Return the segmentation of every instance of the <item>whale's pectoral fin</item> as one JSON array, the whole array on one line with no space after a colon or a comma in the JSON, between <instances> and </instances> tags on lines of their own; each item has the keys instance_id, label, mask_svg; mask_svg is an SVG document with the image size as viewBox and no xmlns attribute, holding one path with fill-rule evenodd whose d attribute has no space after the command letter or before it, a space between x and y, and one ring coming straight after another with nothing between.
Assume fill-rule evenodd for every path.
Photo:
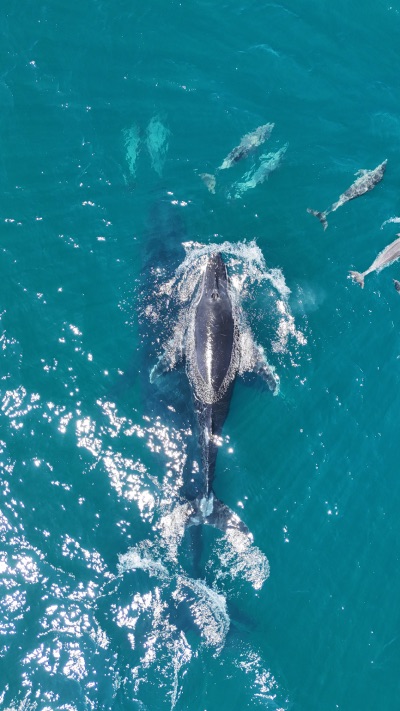
<instances>
[{"instance_id":1,"label":"whale's pectoral fin","mask_svg":"<svg viewBox=\"0 0 400 711\"><path fill-rule=\"evenodd\" d=\"M253 371L263 379L266 383L274 395L278 395L279 389L280 379L273 366L270 365L266 359L262 348L258 347L257 359L254 366Z\"/></svg>"},{"instance_id":2,"label":"whale's pectoral fin","mask_svg":"<svg viewBox=\"0 0 400 711\"><path fill-rule=\"evenodd\" d=\"M168 354L165 352L158 360L151 370L149 375L150 383L154 383L157 378L164 373L173 368L174 363Z\"/></svg>"},{"instance_id":3,"label":"whale's pectoral fin","mask_svg":"<svg viewBox=\"0 0 400 711\"><path fill-rule=\"evenodd\" d=\"M165 345L163 354L159 358L157 363L153 367L150 372L150 382L153 383L161 375L169 370L171 370L184 358L184 346L183 346L185 335L185 323L178 320L172 339Z\"/></svg>"}]
</instances>

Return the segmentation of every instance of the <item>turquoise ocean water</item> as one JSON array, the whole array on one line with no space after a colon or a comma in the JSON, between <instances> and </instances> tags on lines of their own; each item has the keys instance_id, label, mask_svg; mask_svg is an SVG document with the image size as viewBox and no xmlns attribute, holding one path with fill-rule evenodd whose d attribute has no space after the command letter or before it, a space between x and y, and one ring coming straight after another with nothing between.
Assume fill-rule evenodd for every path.
<instances>
[{"instance_id":1,"label":"turquoise ocean water","mask_svg":"<svg viewBox=\"0 0 400 711\"><path fill-rule=\"evenodd\" d=\"M400 300L391 280L400 277L400 264L366 278L364 291L347 279L348 269L366 270L380 250L395 239L397 224L382 222L400 214L399 0L276 2L189 0L49 2L3 0L0 12L0 179L1 183L0 276L1 411L0 428L0 709L28 711L283 709L297 711L394 711L400 707L399 510ZM218 456L215 488L218 496L243 517L255 540L244 548L212 529L202 530L202 576L193 576L189 534L176 547L167 534L181 479L198 454L190 393L182 368L149 385L149 374L192 292L207 253L220 244L256 337L282 379L278 398L250 378L238 379ZM305 208L325 209L350 186L358 169L373 169L387 158L385 178L373 191L332 213L326 233ZM245 134L266 123L276 124L267 143L228 170L216 170ZM287 145L286 154L268 180L235 196L263 156ZM207 189L203 174L216 175L215 193Z\"/></svg>"}]
</instances>

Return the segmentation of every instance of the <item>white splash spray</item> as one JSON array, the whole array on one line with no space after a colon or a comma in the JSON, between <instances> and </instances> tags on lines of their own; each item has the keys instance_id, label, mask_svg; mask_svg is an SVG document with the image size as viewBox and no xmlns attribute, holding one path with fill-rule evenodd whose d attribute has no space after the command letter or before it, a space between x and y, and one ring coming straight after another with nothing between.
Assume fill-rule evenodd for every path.
<instances>
[{"instance_id":1,"label":"white splash spray","mask_svg":"<svg viewBox=\"0 0 400 711\"><path fill-rule=\"evenodd\" d=\"M400 217L398 217L394 216L384 221L381 226L381 230L386 224L395 223L400 223Z\"/></svg>"}]
</instances>

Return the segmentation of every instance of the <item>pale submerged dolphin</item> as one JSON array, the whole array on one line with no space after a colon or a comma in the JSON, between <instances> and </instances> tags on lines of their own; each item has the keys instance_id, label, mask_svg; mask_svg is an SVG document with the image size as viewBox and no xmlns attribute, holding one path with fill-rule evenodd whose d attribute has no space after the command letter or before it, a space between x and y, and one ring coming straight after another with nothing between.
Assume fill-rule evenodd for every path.
<instances>
[{"instance_id":1,"label":"pale submerged dolphin","mask_svg":"<svg viewBox=\"0 0 400 711\"><path fill-rule=\"evenodd\" d=\"M229 154L225 158L217 170L222 170L230 168L236 163L246 157L259 146L263 144L270 136L274 127L275 123L269 123L258 127L254 131L243 136L238 146L231 150Z\"/></svg>"},{"instance_id":2,"label":"pale submerged dolphin","mask_svg":"<svg viewBox=\"0 0 400 711\"><path fill-rule=\"evenodd\" d=\"M266 361L263 349L255 343L250 329L244 317L237 294L230 282L225 264L219 252L208 257L203 277L190 307L179 323L172 339L166 346L163 354L150 373L151 383L163 372L172 368L181 358L185 360L187 374L191 387L199 427L202 465L198 473L192 474L189 481L184 482L183 493L186 500L184 507L185 525L211 524L223 531L238 530L252 538L247 527L236 514L216 498L212 489L219 441L228 412L236 375L249 371L257 372L266 382L274 394L278 392L279 379L272 366Z\"/></svg>"}]
</instances>

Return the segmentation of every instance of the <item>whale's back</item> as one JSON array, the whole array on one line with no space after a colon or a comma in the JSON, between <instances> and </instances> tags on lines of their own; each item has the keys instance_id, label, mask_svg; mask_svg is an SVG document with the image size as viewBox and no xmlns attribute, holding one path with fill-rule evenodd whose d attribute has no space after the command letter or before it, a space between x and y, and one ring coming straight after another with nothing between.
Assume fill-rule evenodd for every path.
<instances>
[{"instance_id":1,"label":"whale's back","mask_svg":"<svg viewBox=\"0 0 400 711\"><path fill-rule=\"evenodd\" d=\"M234 344L234 321L231 302L227 293L212 296L203 293L196 310L195 321L195 353L197 369L206 386L211 389L217 394L227 374L231 361Z\"/></svg>"}]
</instances>

